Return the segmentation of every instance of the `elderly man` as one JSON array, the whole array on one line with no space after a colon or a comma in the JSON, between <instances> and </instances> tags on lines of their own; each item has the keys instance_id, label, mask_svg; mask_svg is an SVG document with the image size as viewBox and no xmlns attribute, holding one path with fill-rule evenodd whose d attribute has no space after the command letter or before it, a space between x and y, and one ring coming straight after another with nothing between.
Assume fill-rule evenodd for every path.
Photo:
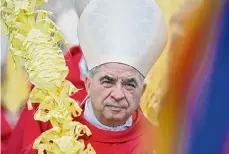
<instances>
[{"instance_id":1,"label":"elderly man","mask_svg":"<svg viewBox=\"0 0 229 154\"><path fill-rule=\"evenodd\" d=\"M78 32L79 42L85 57L89 71L85 81L85 86L88 96L81 104L83 111L80 117L73 119L87 126L92 132L91 136L82 138L87 145L89 142L98 154L128 154L151 153L155 148L155 137L156 133L151 124L144 116L139 109L139 105L141 97L145 89L144 78L163 50L166 44L167 38L166 27L161 13L159 8L154 0L142 1L144 0L117 0L113 1L101 0L93 0L87 6L81 15L78 27ZM21 125L25 126L20 144L11 144L10 149L17 148L17 153L36 153L37 151L32 149L33 141L43 132L52 127L49 123L41 123L33 120L32 115L33 111L25 111L23 116L29 120L21 120ZM70 67L70 73L74 68Z\"/></svg>"}]
</instances>

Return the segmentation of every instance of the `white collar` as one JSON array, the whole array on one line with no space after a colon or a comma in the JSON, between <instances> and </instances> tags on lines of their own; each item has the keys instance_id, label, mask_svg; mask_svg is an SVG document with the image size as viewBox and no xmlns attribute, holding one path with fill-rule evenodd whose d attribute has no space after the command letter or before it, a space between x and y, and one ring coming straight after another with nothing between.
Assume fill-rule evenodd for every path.
<instances>
[{"instance_id":1,"label":"white collar","mask_svg":"<svg viewBox=\"0 0 229 154\"><path fill-rule=\"evenodd\" d=\"M108 131L123 131L130 127L132 124L132 115L126 122L126 123L120 126L114 127L110 127L105 125L100 122L99 121L96 117L94 113L90 99L87 99L85 102L84 117L89 123L100 129Z\"/></svg>"}]
</instances>

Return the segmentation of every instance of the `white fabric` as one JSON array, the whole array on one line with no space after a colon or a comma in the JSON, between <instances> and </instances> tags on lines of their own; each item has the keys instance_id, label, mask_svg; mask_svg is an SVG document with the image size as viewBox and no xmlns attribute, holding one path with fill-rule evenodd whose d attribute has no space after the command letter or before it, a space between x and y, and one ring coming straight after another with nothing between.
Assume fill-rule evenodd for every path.
<instances>
[{"instance_id":1,"label":"white fabric","mask_svg":"<svg viewBox=\"0 0 229 154\"><path fill-rule=\"evenodd\" d=\"M5 32L1 29L1 68L3 66L6 60L8 51L8 37Z\"/></svg>"},{"instance_id":2,"label":"white fabric","mask_svg":"<svg viewBox=\"0 0 229 154\"><path fill-rule=\"evenodd\" d=\"M105 125L100 122L99 121L96 117L93 111L92 105L90 101L90 99L87 99L85 103L84 116L85 119L90 123L96 127L103 130L110 131L123 131L130 127L132 124L132 117L129 118L124 125L119 126L115 127L110 127Z\"/></svg>"},{"instance_id":3,"label":"white fabric","mask_svg":"<svg viewBox=\"0 0 229 154\"><path fill-rule=\"evenodd\" d=\"M77 12L78 15L80 16L82 13L84 9L91 0L74 0L75 2L75 8Z\"/></svg>"},{"instance_id":4,"label":"white fabric","mask_svg":"<svg viewBox=\"0 0 229 154\"><path fill-rule=\"evenodd\" d=\"M65 37L66 39L70 44L71 45L79 45L79 41L77 35L77 27L79 19L79 18L76 12L73 8L72 8L68 10L64 12L63 12L57 17L56 22L58 26L59 26L61 31Z\"/></svg>"},{"instance_id":5,"label":"white fabric","mask_svg":"<svg viewBox=\"0 0 229 154\"><path fill-rule=\"evenodd\" d=\"M92 0L86 7L80 17L78 28L78 39L86 60L89 70L105 63L115 62L129 65L135 68L145 76L146 76L159 56L162 52L167 42L167 32L165 23L161 12L155 0Z\"/></svg>"}]
</instances>

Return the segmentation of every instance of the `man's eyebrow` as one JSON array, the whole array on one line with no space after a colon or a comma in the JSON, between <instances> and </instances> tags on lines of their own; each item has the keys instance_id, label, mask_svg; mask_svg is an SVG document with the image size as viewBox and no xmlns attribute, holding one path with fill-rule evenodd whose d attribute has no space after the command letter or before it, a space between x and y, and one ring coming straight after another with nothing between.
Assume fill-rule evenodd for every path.
<instances>
[{"instance_id":1,"label":"man's eyebrow","mask_svg":"<svg viewBox=\"0 0 229 154\"><path fill-rule=\"evenodd\" d=\"M137 80L134 78L126 78L128 79L123 79L123 82L126 83L134 83L137 87L138 85Z\"/></svg>"},{"instance_id":2,"label":"man's eyebrow","mask_svg":"<svg viewBox=\"0 0 229 154\"><path fill-rule=\"evenodd\" d=\"M114 82L116 82L118 80L113 77L106 75L101 77L100 76L100 80L99 78L100 82L104 80L108 80Z\"/></svg>"}]
</instances>

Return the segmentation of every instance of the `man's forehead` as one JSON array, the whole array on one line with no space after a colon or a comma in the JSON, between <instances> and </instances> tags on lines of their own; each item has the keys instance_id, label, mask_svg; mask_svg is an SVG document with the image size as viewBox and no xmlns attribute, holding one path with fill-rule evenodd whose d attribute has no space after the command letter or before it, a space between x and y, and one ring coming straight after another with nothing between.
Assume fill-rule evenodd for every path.
<instances>
[{"instance_id":1,"label":"man's forehead","mask_svg":"<svg viewBox=\"0 0 229 154\"><path fill-rule=\"evenodd\" d=\"M140 74L137 70L130 66L124 64L112 63L108 63L110 64L105 64L100 66L99 72L99 76L106 76L106 75L111 77L118 78L135 78Z\"/></svg>"},{"instance_id":2,"label":"man's forehead","mask_svg":"<svg viewBox=\"0 0 229 154\"><path fill-rule=\"evenodd\" d=\"M105 77L110 78L119 79L126 80L133 79L137 79L137 76L135 75L119 75L106 72L104 72L100 74L99 77L102 78L107 78Z\"/></svg>"},{"instance_id":3,"label":"man's forehead","mask_svg":"<svg viewBox=\"0 0 229 154\"><path fill-rule=\"evenodd\" d=\"M109 77L111 78L124 80L133 79L138 80L139 77L138 72L131 71L123 72L118 72L120 71L115 72L110 70L100 70L99 76L97 76L101 78L104 77Z\"/></svg>"},{"instance_id":4,"label":"man's forehead","mask_svg":"<svg viewBox=\"0 0 229 154\"><path fill-rule=\"evenodd\" d=\"M104 71L112 73L112 72L117 73L115 72L122 73L127 73L127 72L135 74L139 73L136 69L128 65L119 63L109 63L101 65L101 67L100 67L102 71Z\"/></svg>"}]
</instances>

